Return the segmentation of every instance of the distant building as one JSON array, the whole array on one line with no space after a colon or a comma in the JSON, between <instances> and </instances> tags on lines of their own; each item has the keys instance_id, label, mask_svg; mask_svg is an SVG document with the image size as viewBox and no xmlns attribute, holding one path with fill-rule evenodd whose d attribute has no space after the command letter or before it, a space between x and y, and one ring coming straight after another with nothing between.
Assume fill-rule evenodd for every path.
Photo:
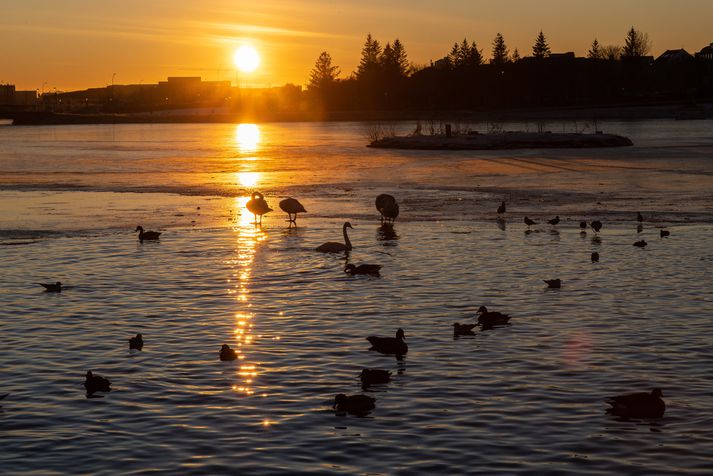
<instances>
[{"instance_id":1,"label":"distant building","mask_svg":"<svg viewBox=\"0 0 713 476\"><path fill-rule=\"evenodd\" d=\"M38 105L38 96L36 91L17 91L15 85L9 84L0 84L0 106L27 107Z\"/></svg>"},{"instance_id":2,"label":"distant building","mask_svg":"<svg viewBox=\"0 0 713 476\"><path fill-rule=\"evenodd\" d=\"M713 61L713 43L710 44L710 45L703 48L700 52L696 53L696 59L698 59L708 61Z\"/></svg>"},{"instance_id":3,"label":"distant building","mask_svg":"<svg viewBox=\"0 0 713 476\"><path fill-rule=\"evenodd\" d=\"M690 61L695 58L684 49L676 49L674 50L668 50L659 56L655 61L657 63L684 63Z\"/></svg>"}]
</instances>

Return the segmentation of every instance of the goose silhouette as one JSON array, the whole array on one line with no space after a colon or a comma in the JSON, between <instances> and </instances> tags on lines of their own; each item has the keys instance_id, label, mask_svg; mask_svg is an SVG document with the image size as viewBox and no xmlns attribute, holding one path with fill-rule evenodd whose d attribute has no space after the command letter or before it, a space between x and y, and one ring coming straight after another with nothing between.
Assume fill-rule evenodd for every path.
<instances>
[{"instance_id":1,"label":"goose silhouette","mask_svg":"<svg viewBox=\"0 0 713 476\"><path fill-rule=\"evenodd\" d=\"M289 197L279 202L279 208L288 214L288 222L296 224L297 213L305 213L307 212L303 205L297 200L293 198ZM294 218L291 217L294 215Z\"/></svg>"},{"instance_id":2,"label":"goose silhouette","mask_svg":"<svg viewBox=\"0 0 713 476\"><path fill-rule=\"evenodd\" d=\"M560 223L560 218L558 214L554 219L548 220L548 223L551 225L555 226Z\"/></svg>"},{"instance_id":3,"label":"goose silhouette","mask_svg":"<svg viewBox=\"0 0 713 476\"><path fill-rule=\"evenodd\" d=\"M254 215L255 219L255 224L261 225L263 215L272 211L261 193L256 191L251 194L251 199L246 202L246 209ZM260 217L258 222L258 216Z\"/></svg>"},{"instance_id":4,"label":"goose silhouette","mask_svg":"<svg viewBox=\"0 0 713 476\"><path fill-rule=\"evenodd\" d=\"M533 225L535 225L538 223L528 218L530 217L525 216L523 221L528 227L528 228Z\"/></svg>"},{"instance_id":5,"label":"goose silhouette","mask_svg":"<svg viewBox=\"0 0 713 476\"><path fill-rule=\"evenodd\" d=\"M369 385L384 384L390 382L391 378L391 372L386 370L378 369L374 369L364 368L360 374L360 379L364 387L368 387Z\"/></svg>"},{"instance_id":6,"label":"goose silhouette","mask_svg":"<svg viewBox=\"0 0 713 476\"><path fill-rule=\"evenodd\" d=\"M662 398L663 395L661 389L655 388L650 393L646 392L641 392L611 397L604 400L612 407L607 409L607 413L625 418L660 418L664 415L666 407L665 403Z\"/></svg>"},{"instance_id":7,"label":"goose silhouette","mask_svg":"<svg viewBox=\"0 0 713 476\"><path fill-rule=\"evenodd\" d=\"M591 226L594 231L598 233L601 230L602 226L602 222L598 220L596 220L591 222Z\"/></svg>"},{"instance_id":8,"label":"goose silhouette","mask_svg":"<svg viewBox=\"0 0 713 476\"><path fill-rule=\"evenodd\" d=\"M58 281L54 283L35 283L44 287L46 292L55 292L60 293L62 290L62 282Z\"/></svg>"},{"instance_id":9,"label":"goose silhouette","mask_svg":"<svg viewBox=\"0 0 713 476\"><path fill-rule=\"evenodd\" d=\"M343 235L345 243L333 242L327 242L323 244L316 248L316 251L321 252L337 252L352 251L352 245L347 234L347 228L353 228L349 222L345 222L342 227L343 231Z\"/></svg>"},{"instance_id":10,"label":"goose silhouette","mask_svg":"<svg viewBox=\"0 0 713 476\"><path fill-rule=\"evenodd\" d=\"M348 413L359 416L368 414L372 410L375 408L375 398L361 394L349 396L342 394L336 394L333 408L335 408L337 412L344 413Z\"/></svg>"},{"instance_id":11,"label":"goose silhouette","mask_svg":"<svg viewBox=\"0 0 713 476\"><path fill-rule=\"evenodd\" d=\"M135 232L138 231L139 233L138 238L140 242L146 241L155 241L160 239L161 232L151 231L144 231L144 228L140 225L136 227Z\"/></svg>"},{"instance_id":12,"label":"goose silhouette","mask_svg":"<svg viewBox=\"0 0 713 476\"><path fill-rule=\"evenodd\" d=\"M405 355L408 351L408 347L405 341L405 334L402 328L397 329L395 337L386 337L370 336L366 338L373 346L368 350L374 350L383 354L395 354L399 356Z\"/></svg>"},{"instance_id":13,"label":"goose silhouette","mask_svg":"<svg viewBox=\"0 0 713 476\"><path fill-rule=\"evenodd\" d=\"M502 215L506 213L506 202L504 201L502 201L501 205L498 207L497 212L498 215Z\"/></svg>"},{"instance_id":14,"label":"goose silhouette","mask_svg":"<svg viewBox=\"0 0 713 476\"><path fill-rule=\"evenodd\" d=\"M87 371L85 380L84 385L86 390L87 396L90 396L97 392L111 392L111 384L109 380L99 375L94 375L91 371Z\"/></svg>"},{"instance_id":15,"label":"goose silhouette","mask_svg":"<svg viewBox=\"0 0 713 476\"><path fill-rule=\"evenodd\" d=\"M346 264L344 271L348 274L353 275L372 275L376 276L380 275L380 270L382 267L381 265L373 264L361 264L357 266L353 264Z\"/></svg>"},{"instance_id":16,"label":"goose silhouette","mask_svg":"<svg viewBox=\"0 0 713 476\"><path fill-rule=\"evenodd\" d=\"M143 347L144 343L142 338L142 334L138 333L140 334L136 334L136 336L129 339L129 350L137 350L141 351Z\"/></svg>"}]
</instances>

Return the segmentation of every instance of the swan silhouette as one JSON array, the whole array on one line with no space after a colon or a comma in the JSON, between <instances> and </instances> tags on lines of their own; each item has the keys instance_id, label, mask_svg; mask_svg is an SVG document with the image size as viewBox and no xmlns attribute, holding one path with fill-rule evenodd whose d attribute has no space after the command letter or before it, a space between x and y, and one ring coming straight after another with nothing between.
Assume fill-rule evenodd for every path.
<instances>
[{"instance_id":1,"label":"swan silhouette","mask_svg":"<svg viewBox=\"0 0 713 476\"><path fill-rule=\"evenodd\" d=\"M399 214L399 206L394 196L387 194L381 194L376 197L375 203L376 209L381 213L381 223L393 223Z\"/></svg>"},{"instance_id":2,"label":"swan silhouette","mask_svg":"<svg viewBox=\"0 0 713 476\"><path fill-rule=\"evenodd\" d=\"M255 217L255 223L261 225L262 216L272 210L269 206L265 200L263 195L259 192L252 192L251 199L246 202L246 207ZM260 218L258 223L258 214Z\"/></svg>"},{"instance_id":3,"label":"swan silhouette","mask_svg":"<svg viewBox=\"0 0 713 476\"><path fill-rule=\"evenodd\" d=\"M343 235L345 243L333 242L327 242L323 244L316 248L316 251L321 252L339 252L348 251L352 250L352 245L347 234L347 228L353 228L349 222L345 222L343 225Z\"/></svg>"},{"instance_id":4,"label":"swan silhouette","mask_svg":"<svg viewBox=\"0 0 713 476\"><path fill-rule=\"evenodd\" d=\"M289 197L279 202L279 208L288 214L288 222L296 224L297 213L305 213L307 212L303 205L297 200L293 198ZM291 217L294 215L294 218Z\"/></svg>"}]
</instances>

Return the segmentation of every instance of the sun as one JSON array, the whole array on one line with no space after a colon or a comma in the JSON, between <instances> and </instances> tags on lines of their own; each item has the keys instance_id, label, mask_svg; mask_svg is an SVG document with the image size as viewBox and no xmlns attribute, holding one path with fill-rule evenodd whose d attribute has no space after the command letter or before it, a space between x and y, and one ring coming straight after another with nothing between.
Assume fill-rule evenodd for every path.
<instances>
[{"instance_id":1,"label":"sun","mask_svg":"<svg viewBox=\"0 0 713 476\"><path fill-rule=\"evenodd\" d=\"M246 73L250 73L256 70L260 63L260 57L256 49L251 46L242 46L236 50L233 57L235 66L241 71Z\"/></svg>"}]
</instances>

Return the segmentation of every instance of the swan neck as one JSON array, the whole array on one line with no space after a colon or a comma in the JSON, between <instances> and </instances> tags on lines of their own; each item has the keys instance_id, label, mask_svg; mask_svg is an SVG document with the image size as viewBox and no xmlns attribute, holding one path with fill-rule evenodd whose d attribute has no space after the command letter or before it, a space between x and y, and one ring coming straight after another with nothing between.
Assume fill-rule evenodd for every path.
<instances>
[{"instance_id":1,"label":"swan neck","mask_svg":"<svg viewBox=\"0 0 713 476\"><path fill-rule=\"evenodd\" d=\"M343 234L347 250L351 250L352 248L352 246L347 233L347 228L345 224L343 227Z\"/></svg>"}]
</instances>

